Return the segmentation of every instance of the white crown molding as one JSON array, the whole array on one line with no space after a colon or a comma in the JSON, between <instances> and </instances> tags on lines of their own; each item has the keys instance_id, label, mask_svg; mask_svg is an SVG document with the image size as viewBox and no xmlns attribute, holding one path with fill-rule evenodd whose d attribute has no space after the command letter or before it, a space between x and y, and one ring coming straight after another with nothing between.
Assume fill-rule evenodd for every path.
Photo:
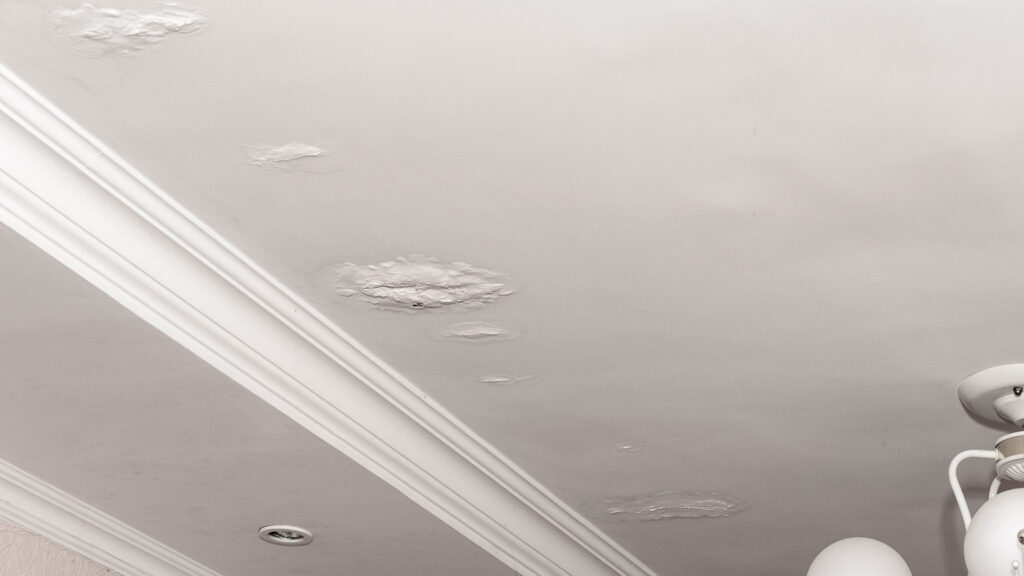
<instances>
[{"instance_id":1,"label":"white crown molding","mask_svg":"<svg viewBox=\"0 0 1024 576\"><path fill-rule=\"evenodd\" d=\"M5 69L0 70L0 220L255 394L387 482L522 575L543 576L653 576L653 572L513 464L428 397L257 266Z\"/></svg>"},{"instance_id":2,"label":"white crown molding","mask_svg":"<svg viewBox=\"0 0 1024 576\"><path fill-rule=\"evenodd\" d=\"M216 572L204 566L3 460L0 460L0 517L48 539L99 564L124 576L220 576Z\"/></svg>"}]
</instances>

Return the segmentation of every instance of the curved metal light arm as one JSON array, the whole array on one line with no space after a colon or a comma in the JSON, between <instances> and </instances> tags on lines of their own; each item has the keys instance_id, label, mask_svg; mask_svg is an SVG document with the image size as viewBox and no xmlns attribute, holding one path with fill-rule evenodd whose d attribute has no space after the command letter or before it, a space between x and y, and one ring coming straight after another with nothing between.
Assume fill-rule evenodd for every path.
<instances>
[{"instance_id":1,"label":"curved metal light arm","mask_svg":"<svg viewBox=\"0 0 1024 576\"><path fill-rule=\"evenodd\" d=\"M993 480L992 484L990 486L988 499L991 499L997 495L1001 484L1001 479L997 475Z\"/></svg>"},{"instance_id":2,"label":"curved metal light arm","mask_svg":"<svg viewBox=\"0 0 1024 576\"><path fill-rule=\"evenodd\" d=\"M949 480L966 528L969 528L971 520L971 515L962 490L957 477L957 470L960 463L969 458L978 458L995 460L997 456L995 450L966 450L956 455L951 462L949 468ZM998 490L998 485L995 485L995 490Z\"/></svg>"}]
</instances>

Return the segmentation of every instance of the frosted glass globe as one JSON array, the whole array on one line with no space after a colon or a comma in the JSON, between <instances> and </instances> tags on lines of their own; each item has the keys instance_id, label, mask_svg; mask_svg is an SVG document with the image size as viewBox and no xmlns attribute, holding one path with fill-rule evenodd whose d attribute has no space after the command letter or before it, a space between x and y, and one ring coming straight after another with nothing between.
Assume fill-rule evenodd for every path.
<instances>
[{"instance_id":1,"label":"frosted glass globe","mask_svg":"<svg viewBox=\"0 0 1024 576\"><path fill-rule=\"evenodd\" d=\"M825 548L813 561L806 576L912 576L909 567L899 553L884 543L870 538L854 537L838 541Z\"/></svg>"},{"instance_id":2,"label":"frosted glass globe","mask_svg":"<svg viewBox=\"0 0 1024 576\"><path fill-rule=\"evenodd\" d=\"M1019 488L1003 492L988 501L975 513L965 537L964 546L965 561L970 576L982 576L1024 573L1024 548L1018 540L1018 535L1024 528L1024 489Z\"/></svg>"}]
</instances>

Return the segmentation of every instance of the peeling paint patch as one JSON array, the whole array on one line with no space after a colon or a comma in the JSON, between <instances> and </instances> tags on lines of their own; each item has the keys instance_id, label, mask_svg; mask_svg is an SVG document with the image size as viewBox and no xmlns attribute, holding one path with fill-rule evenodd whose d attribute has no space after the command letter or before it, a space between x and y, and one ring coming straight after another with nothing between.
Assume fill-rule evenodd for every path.
<instances>
[{"instance_id":1,"label":"peeling paint patch","mask_svg":"<svg viewBox=\"0 0 1024 576\"><path fill-rule=\"evenodd\" d=\"M379 309L391 309L407 311L477 309L513 293L515 289L504 275L462 262L448 262L420 255L413 255L377 264L365 265L346 263L327 266L316 273L319 283L334 295L371 305ZM462 337L471 339L488 336L482 333L475 336L471 334Z\"/></svg>"},{"instance_id":2,"label":"peeling paint patch","mask_svg":"<svg viewBox=\"0 0 1024 576\"><path fill-rule=\"evenodd\" d=\"M295 170L302 161L321 157L327 152L319 146L297 142L291 142L283 145L257 145L244 147L249 158L248 164L265 168L286 171Z\"/></svg>"},{"instance_id":3,"label":"peeling paint patch","mask_svg":"<svg viewBox=\"0 0 1024 576\"><path fill-rule=\"evenodd\" d=\"M517 338L521 335L521 330L517 327L510 324L481 321L470 321L452 324L428 331L431 338L443 341L474 342L489 342L511 340Z\"/></svg>"},{"instance_id":4,"label":"peeling paint patch","mask_svg":"<svg viewBox=\"0 0 1024 576\"><path fill-rule=\"evenodd\" d=\"M146 48L164 41L169 35L188 35L200 32L209 25L211 18L204 12L169 3L165 4L163 9L149 13L111 8L101 8L89 3L85 3L76 9L61 8L52 12L51 19L57 35L67 40L73 51L82 56L95 58L111 54L129 57Z\"/></svg>"},{"instance_id":5,"label":"peeling paint patch","mask_svg":"<svg viewBox=\"0 0 1024 576\"><path fill-rule=\"evenodd\" d=\"M638 452L646 450L646 444L642 442L626 442L624 443L620 443L615 446L615 449L620 452Z\"/></svg>"},{"instance_id":6,"label":"peeling paint patch","mask_svg":"<svg viewBox=\"0 0 1024 576\"><path fill-rule=\"evenodd\" d=\"M514 385L531 383L535 380L535 376L531 375L490 374L479 377L478 381L484 384L499 386L514 386Z\"/></svg>"},{"instance_id":7,"label":"peeling paint patch","mask_svg":"<svg viewBox=\"0 0 1024 576\"><path fill-rule=\"evenodd\" d=\"M615 498L604 500L598 503L600 515L606 519L651 521L675 518L704 518L732 516L746 508L746 503L734 497L713 491L699 490L668 490L649 495Z\"/></svg>"}]
</instances>

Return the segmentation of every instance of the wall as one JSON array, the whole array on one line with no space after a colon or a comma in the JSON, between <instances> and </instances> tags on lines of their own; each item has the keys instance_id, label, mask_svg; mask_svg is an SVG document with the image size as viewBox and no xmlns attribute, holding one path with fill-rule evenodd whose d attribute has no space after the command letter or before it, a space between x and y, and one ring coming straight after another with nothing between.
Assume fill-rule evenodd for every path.
<instances>
[{"instance_id":1,"label":"wall","mask_svg":"<svg viewBox=\"0 0 1024 576\"><path fill-rule=\"evenodd\" d=\"M117 576L115 573L49 540L0 519L0 575L5 576Z\"/></svg>"}]
</instances>

